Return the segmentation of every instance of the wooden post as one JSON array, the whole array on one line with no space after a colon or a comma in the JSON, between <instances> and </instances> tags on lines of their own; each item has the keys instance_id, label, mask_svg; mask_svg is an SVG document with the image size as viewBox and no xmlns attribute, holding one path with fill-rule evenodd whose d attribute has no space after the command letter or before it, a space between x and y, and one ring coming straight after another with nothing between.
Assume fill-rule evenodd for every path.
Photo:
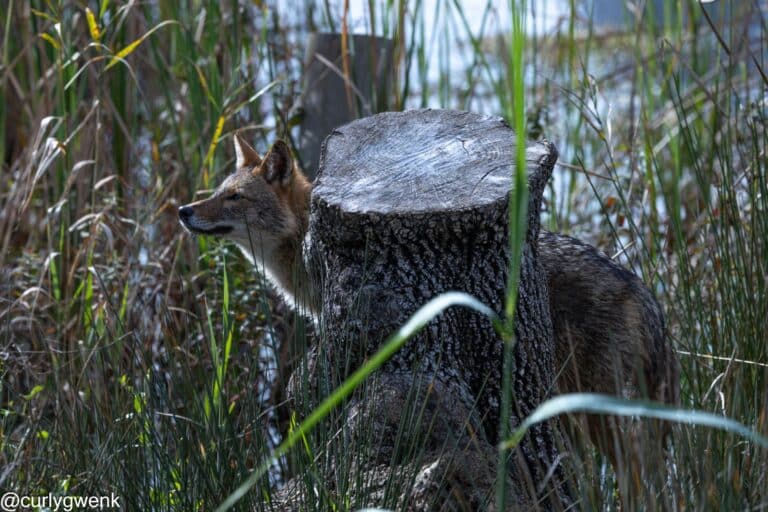
<instances>
[{"instance_id":1,"label":"wooden post","mask_svg":"<svg viewBox=\"0 0 768 512\"><path fill-rule=\"evenodd\" d=\"M342 57L342 36L336 33L316 33L310 35L307 42L302 93L299 103L303 116L300 127L299 151L304 171L312 180L316 174L322 141L335 128L363 116L369 116L388 108L389 86L392 73L392 40L364 35L349 35L349 66L351 81L348 88L344 75L344 65Z\"/></svg>"},{"instance_id":2,"label":"wooden post","mask_svg":"<svg viewBox=\"0 0 768 512\"><path fill-rule=\"evenodd\" d=\"M504 309L506 276L508 267L508 195L511 188L515 146L514 132L499 118L446 110L420 110L376 115L335 129L323 146L319 175L313 191L307 261L323 275L321 327L327 336L308 368L323 368L338 383L365 360L423 304L443 292L456 290L470 293L501 315ZM363 467L374 473L365 480L370 505L393 505L376 502L392 473L388 466L395 461L414 473L413 487L396 505L413 510L484 508L492 504L497 453L503 342L488 319L466 308L450 308L413 338L379 371L374 383L354 401L347 416L352 439L366 431L375 441L350 444L367 447ZM527 146L529 205L515 332L517 336L513 415L508 419L514 427L542 401L552 388L554 344L545 282L535 258L541 196L557 156L555 147L545 141ZM545 508L558 508L569 500L560 485L560 470L552 467L557 455L552 424L535 426L510 461L511 502L526 509L536 503ZM408 441L426 450L420 462L403 455L402 444ZM409 404L415 403L418 414L405 420Z\"/></svg>"}]
</instances>

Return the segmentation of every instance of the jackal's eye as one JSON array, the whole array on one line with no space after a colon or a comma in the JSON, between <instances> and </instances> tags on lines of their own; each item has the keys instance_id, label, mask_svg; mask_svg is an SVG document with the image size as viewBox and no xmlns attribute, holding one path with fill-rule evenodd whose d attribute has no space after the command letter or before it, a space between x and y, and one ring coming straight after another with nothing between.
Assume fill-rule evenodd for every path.
<instances>
[{"instance_id":1,"label":"jackal's eye","mask_svg":"<svg viewBox=\"0 0 768 512\"><path fill-rule=\"evenodd\" d=\"M238 193L233 193L224 198L227 200L237 201L237 200L241 199L242 196Z\"/></svg>"}]
</instances>

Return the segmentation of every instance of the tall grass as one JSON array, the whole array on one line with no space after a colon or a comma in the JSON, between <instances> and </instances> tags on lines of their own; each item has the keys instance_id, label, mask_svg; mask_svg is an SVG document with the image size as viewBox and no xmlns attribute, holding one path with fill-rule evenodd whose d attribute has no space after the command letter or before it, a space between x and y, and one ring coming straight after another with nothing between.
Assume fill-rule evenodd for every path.
<instances>
[{"instance_id":1,"label":"tall grass","mask_svg":"<svg viewBox=\"0 0 768 512\"><path fill-rule=\"evenodd\" d=\"M525 0L509 2L512 19L508 56L507 76L498 82L497 95L502 101L505 117L510 121L516 132L514 165L511 171L513 187L509 200L508 226L510 254L505 311L503 366L503 373L501 391L499 437L506 440L510 433L510 422L513 400L513 377L516 373L514 367L516 341L514 331L514 327L522 260L528 221L528 176L526 160L527 133L525 127L525 81L524 76L525 38L525 24L527 5ZM496 504L501 511L506 509L507 454L503 448L499 457L496 482Z\"/></svg>"},{"instance_id":2,"label":"tall grass","mask_svg":"<svg viewBox=\"0 0 768 512\"><path fill-rule=\"evenodd\" d=\"M228 245L185 236L177 226L175 207L216 184L231 169L230 133L243 127L261 149L287 129L288 112L295 99L306 30L341 28L342 4L296 0L294 13L270 3L194 1L147 3L10 1L0 7L2 30L0 136L3 180L0 184L0 340L0 487L24 494L120 494L127 509L209 510L237 489L249 473L274 453L278 412L268 400L278 343L291 339L306 347L305 326L273 301L267 287ZM546 198L545 225L586 238L641 274L662 300L683 371L683 405L725 415L768 435L768 297L768 218L765 21L758 2L715 3L705 12L697 1L670 2L663 23L642 10L626 20L624 30L606 35L581 15L574 1L560 31L508 40L513 5L489 2L481 13L471 12L460 2L440 0L433 20L422 2L368 2L362 26L395 40L397 68L396 105L464 108L507 116L522 134L543 133L558 145L561 165ZM768 499L768 464L765 450L728 433L695 427L678 427L666 469L646 464L649 485L645 496L622 496L628 509L758 510ZM310 433L295 429L314 403L310 399L293 413L295 449L274 460L236 506L268 510L271 484L299 474L306 510L353 509L363 498L343 493L367 475L351 460L333 483L320 478L332 458L327 441L337 435L331 414ZM576 443L570 457L582 510L618 508L615 491L637 477L620 468L615 471L586 444ZM392 506L407 480L394 475L384 505ZM525 85L525 108L513 112L510 94ZM318 392L330 392L331 383L320 383Z\"/></svg>"}]
</instances>

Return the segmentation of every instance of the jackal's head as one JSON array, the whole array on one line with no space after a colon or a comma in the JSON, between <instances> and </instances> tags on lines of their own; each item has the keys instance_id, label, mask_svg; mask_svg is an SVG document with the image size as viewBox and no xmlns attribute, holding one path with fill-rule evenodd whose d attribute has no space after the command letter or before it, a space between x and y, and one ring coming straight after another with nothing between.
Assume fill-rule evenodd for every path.
<instances>
[{"instance_id":1,"label":"jackal's head","mask_svg":"<svg viewBox=\"0 0 768 512\"><path fill-rule=\"evenodd\" d=\"M299 243L306 230L310 191L310 184L294 163L287 145L278 139L263 158L244 140L237 133L234 138L236 154L236 172L226 178L209 198L179 207L179 217L182 224L190 233L219 236L235 241L250 256L268 262L275 257L275 252L292 243Z\"/></svg>"}]
</instances>

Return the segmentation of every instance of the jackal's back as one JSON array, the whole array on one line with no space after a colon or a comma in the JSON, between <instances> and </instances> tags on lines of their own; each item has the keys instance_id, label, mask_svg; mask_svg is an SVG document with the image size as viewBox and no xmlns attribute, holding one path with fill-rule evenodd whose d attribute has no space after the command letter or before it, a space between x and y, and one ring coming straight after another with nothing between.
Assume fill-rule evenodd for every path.
<instances>
[{"instance_id":1,"label":"jackal's back","mask_svg":"<svg viewBox=\"0 0 768 512\"><path fill-rule=\"evenodd\" d=\"M651 292L638 277L592 247L573 238L541 230L539 239L538 256L548 279L550 305L556 342L556 371L561 372L558 381L559 392L595 392L634 398L645 397L655 400L675 404L679 402L679 373L677 360L665 336L665 324L662 310Z\"/></svg>"}]
</instances>

